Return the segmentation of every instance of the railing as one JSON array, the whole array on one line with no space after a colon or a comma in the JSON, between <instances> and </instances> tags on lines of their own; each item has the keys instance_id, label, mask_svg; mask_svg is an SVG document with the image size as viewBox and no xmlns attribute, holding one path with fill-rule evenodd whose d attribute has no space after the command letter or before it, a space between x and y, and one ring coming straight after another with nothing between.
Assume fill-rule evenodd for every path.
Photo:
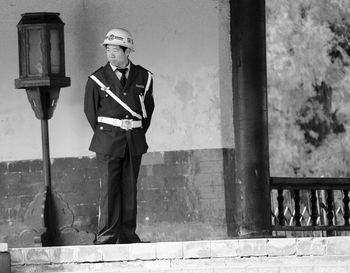
<instances>
[{"instance_id":1,"label":"railing","mask_svg":"<svg viewBox=\"0 0 350 273\"><path fill-rule=\"evenodd\" d=\"M345 231L350 231L350 226L349 221L350 215L349 202L350 178L304 178L282 177L270 177L271 195L272 219L272 229L275 231L318 231L325 232L326 236L335 235L340 232Z\"/></svg>"}]
</instances>

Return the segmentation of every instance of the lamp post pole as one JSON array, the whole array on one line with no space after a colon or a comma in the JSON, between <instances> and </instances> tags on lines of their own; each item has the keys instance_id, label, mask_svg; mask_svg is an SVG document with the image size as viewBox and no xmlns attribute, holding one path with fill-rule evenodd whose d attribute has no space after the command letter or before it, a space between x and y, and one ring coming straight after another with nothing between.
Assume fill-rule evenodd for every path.
<instances>
[{"instance_id":1,"label":"lamp post pole","mask_svg":"<svg viewBox=\"0 0 350 273\"><path fill-rule=\"evenodd\" d=\"M42 148L43 168L43 173L45 185L48 189L51 189L51 166L50 161L49 134L48 121L46 118L45 120L41 120L41 128L42 144Z\"/></svg>"}]
</instances>

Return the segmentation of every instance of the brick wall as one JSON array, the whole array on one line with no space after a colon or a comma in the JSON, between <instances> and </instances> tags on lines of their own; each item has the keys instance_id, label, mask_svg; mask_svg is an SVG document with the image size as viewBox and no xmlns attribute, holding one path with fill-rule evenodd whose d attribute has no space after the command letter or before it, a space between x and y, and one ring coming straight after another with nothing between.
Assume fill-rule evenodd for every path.
<instances>
[{"instance_id":1,"label":"brick wall","mask_svg":"<svg viewBox=\"0 0 350 273\"><path fill-rule=\"evenodd\" d=\"M233 150L225 149L157 152L149 153L143 157L138 186L138 232L143 239L154 241L166 241L212 239L221 239L227 237L227 229L231 224L230 216L233 178L234 162ZM83 157L81 158L63 158L53 159L51 165L53 198L54 208L49 214L55 213L55 224L60 231L59 245L80 244L91 244L97 224L99 175L95 158ZM19 246L30 246L34 244L33 236L36 231L29 225L41 221L30 214L33 212L33 200L38 200L43 189L42 170L42 160L28 160L30 161L0 162L0 230L0 242L8 242L10 247Z\"/></svg>"}]
</instances>

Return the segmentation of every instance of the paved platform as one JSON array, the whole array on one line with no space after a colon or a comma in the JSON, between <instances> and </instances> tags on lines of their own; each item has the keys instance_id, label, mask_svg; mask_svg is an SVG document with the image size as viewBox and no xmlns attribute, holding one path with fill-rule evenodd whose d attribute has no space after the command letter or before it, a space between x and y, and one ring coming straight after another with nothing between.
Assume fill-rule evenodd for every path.
<instances>
[{"instance_id":1,"label":"paved platform","mask_svg":"<svg viewBox=\"0 0 350 273\"><path fill-rule=\"evenodd\" d=\"M40 272L101 273L133 272L146 273L159 273L163 272L176 273L223 273L227 272L250 273L254 272L273 273L297 272L308 273L324 272L350 273L350 237L332 237L328 238L290 238L256 239L223 240L150 243L123 245L79 246L33 248L15 248L9 249L11 256L11 273Z\"/></svg>"}]
</instances>

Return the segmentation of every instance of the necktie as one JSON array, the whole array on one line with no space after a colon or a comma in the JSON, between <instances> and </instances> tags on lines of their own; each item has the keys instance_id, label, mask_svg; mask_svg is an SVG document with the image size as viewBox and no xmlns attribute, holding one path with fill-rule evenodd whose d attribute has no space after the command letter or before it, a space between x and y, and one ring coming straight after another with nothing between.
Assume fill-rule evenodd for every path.
<instances>
[{"instance_id":1,"label":"necktie","mask_svg":"<svg viewBox=\"0 0 350 273\"><path fill-rule=\"evenodd\" d=\"M128 68L117 68L117 72L118 70L122 75L120 79L121 84L124 88L126 81L126 75Z\"/></svg>"}]
</instances>

